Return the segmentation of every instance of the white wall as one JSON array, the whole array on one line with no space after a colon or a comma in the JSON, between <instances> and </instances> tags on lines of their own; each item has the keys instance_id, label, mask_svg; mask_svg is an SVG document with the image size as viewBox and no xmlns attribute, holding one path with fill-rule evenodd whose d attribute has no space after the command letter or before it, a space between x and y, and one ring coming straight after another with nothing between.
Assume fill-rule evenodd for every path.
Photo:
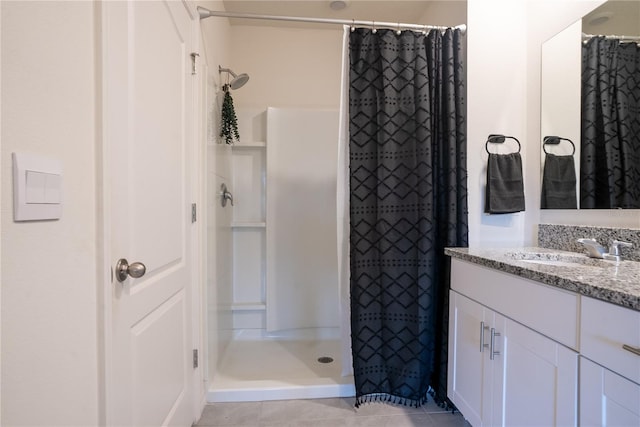
<instances>
[{"instance_id":1,"label":"white wall","mask_svg":"<svg viewBox=\"0 0 640 427\"><path fill-rule=\"evenodd\" d=\"M248 26L233 26L231 37L231 62L228 66L237 73L248 73L251 79L242 89L234 91L233 95L236 105L245 108L290 107L338 108L340 92L340 76L342 48L342 28L338 26L334 29L314 29L312 25L301 28L287 28Z\"/></svg>"},{"instance_id":2,"label":"white wall","mask_svg":"<svg viewBox=\"0 0 640 427\"><path fill-rule=\"evenodd\" d=\"M484 214L484 203L487 154L485 150L485 143L489 134L503 134L517 137L522 145L521 155L525 163L536 146L525 139L527 106L526 93L526 29L523 25L526 15L525 2L509 0L468 0L467 63L467 148L469 223L469 246L492 245L520 245L524 243L525 228L528 224L527 217L538 207L533 202L535 189L530 185L531 179L524 177L526 206L526 211L514 214L494 215ZM492 151L512 152L516 144L508 141L504 147L491 147Z\"/></svg>"},{"instance_id":3,"label":"white wall","mask_svg":"<svg viewBox=\"0 0 640 427\"><path fill-rule=\"evenodd\" d=\"M99 419L98 390L96 191L96 33L95 4L88 2L2 2L2 9L2 152L2 281L2 332L1 425L96 425ZM59 221L13 223L11 163L11 152L28 152L59 159L63 165L63 214Z\"/></svg>"}]
</instances>

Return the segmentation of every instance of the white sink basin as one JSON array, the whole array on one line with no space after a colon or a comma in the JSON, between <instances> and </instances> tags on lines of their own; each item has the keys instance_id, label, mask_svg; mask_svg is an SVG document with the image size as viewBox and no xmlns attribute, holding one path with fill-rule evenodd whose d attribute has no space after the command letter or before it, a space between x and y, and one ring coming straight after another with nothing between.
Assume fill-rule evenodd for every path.
<instances>
[{"instance_id":1,"label":"white sink basin","mask_svg":"<svg viewBox=\"0 0 640 427\"><path fill-rule=\"evenodd\" d=\"M520 261L533 264L538 264L558 266L567 267L580 267L586 264L576 262L572 262L557 260L534 259L525 259Z\"/></svg>"},{"instance_id":2,"label":"white sink basin","mask_svg":"<svg viewBox=\"0 0 640 427\"><path fill-rule=\"evenodd\" d=\"M525 263L546 265L562 267L569 267L573 268L580 267L592 267L607 268L615 265L615 262L601 259L591 258L582 254L557 253L545 252L510 252L505 255L515 261L520 261Z\"/></svg>"}]
</instances>

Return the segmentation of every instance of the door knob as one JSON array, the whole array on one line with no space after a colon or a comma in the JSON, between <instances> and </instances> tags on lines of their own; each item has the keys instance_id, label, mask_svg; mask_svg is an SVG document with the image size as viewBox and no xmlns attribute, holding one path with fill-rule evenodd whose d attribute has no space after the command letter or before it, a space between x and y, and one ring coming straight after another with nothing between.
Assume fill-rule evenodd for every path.
<instances>
[{"instance_id":1,"label":"door knob","mask_svg":"<svg viewBox=\"0 0 640 427\"><path fill-rule=\"evenodd\" d=\"M119 282L124 282L128 276L135 278L139 278L143 276L146 272L146 266L140 262L135 262L130 265L126 259L123 258L118 260L115 269L116 277Z\"/></svg>"}]
</instances>

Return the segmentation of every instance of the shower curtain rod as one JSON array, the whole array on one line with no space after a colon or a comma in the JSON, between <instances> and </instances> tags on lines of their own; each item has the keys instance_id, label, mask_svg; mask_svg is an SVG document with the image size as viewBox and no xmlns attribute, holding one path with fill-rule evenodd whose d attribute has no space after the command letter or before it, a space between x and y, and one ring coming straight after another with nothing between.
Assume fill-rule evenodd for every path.
<instances>
[{"instance_id":1,"label":"shower curtain rod","mask_svg":"<svg viewBox=\"0 0 640 427\"><path fill-rule=\"evenodd\" d=\"M582 33L582 38L584 39L598 37L604 37L607 39L618 39L624 41L626 40L631 41L640 41L640 36L636 36L614 35L595 35Z\"/></svg>"},{"instance_id":2,"label":"shower curtain rod","mask_svg":"<svg viewBox=\"0 0 640 427\"><path fill-rule=\"evenodd\" d=\"M255 14L220 11L214 11L198 6L197 9L201 19L212 17L242 18L247 19L272 20L326 24L330 24L354 26L363 26L375 28L406 29L421 31L432 30L430 29L444 30L451 27L400 23L354 20L302 17ZM465 34L466 29L466 25L462 24L452 28L459 29Z\"/></svg>"}]
</instances>

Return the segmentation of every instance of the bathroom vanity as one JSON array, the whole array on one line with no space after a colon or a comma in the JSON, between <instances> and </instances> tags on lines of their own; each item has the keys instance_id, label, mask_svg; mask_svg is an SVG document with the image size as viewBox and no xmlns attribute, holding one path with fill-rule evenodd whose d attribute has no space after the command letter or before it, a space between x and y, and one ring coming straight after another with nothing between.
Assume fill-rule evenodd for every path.
<instances>
[{"instance_id":1,"label":"bathroom vanity","mask_svg":"<svg viewBox=\"0 0 640 427\"><path fill-rule=\"evenodd\" d=\"M444 252L451 257L448 396L472 426L552 425L640 425L640 261L613 262L588 258L585 254L545 248L492 249L450 248Z\"/></svg>"}]
</instances>

